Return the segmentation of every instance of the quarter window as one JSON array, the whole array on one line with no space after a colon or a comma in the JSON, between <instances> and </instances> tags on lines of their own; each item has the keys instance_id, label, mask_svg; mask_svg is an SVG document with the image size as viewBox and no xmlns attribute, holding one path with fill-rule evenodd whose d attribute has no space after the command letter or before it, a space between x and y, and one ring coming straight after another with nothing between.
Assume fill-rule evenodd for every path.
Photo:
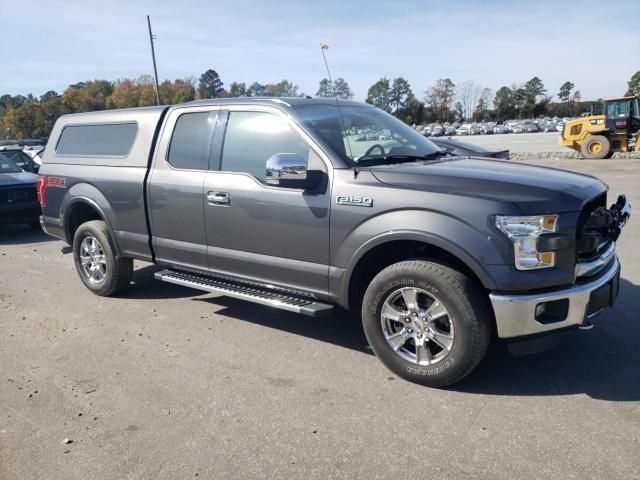
<instances>
[{"instance_id":1,"label":"quarter window","mask_svg":"<svg viewBox=\"0 0 640 480\"><path fill-rule=\"evenodd\" d=\"M186 113L179 116L174 128L168 153L167 160L173 167L181 169L200 170L207 170L208 164L213 132L217 115L217 111L203 112Z\"/></svg>"},{"instance_id":2,"label":"quarter window","mask_svg":"<svg viewBox=\"0 0 640 480\"><path fill-rule=\"evenodd\" d=\"M222 171L248 173L264 183L266 175L266 161L275 154L288 153L295 153L301 155L308 164L309 154L309 147L291 127L286 121L275 115L263 112L230 112L225 135L222 154Z\"/></svg>"},{"instance_id":3,"label":"quarter window","mask_svg":"<svg viewBox=\"0 0 640 480\"><path fill-rule=\"evenodd\" d=\"M64 127L56 147L55 154L60 155L99 156L127 156L137 135L137 123L120 123L116 124L72 125Z\"/></svg>"}]
</instances>

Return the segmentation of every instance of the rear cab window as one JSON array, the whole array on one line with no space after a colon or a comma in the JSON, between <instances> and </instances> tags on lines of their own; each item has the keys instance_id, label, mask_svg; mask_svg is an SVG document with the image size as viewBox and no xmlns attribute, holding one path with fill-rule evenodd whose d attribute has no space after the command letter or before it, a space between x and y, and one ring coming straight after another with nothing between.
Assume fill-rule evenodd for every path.
<instances>
[{"instance_id":1,"label":"rear cab window","mask_svg":"<svg viewBox=\"0 0 640 480\"><path fill-rule=\"evenodd\" d=\"M68 125L64 127L55 149L56 155L65 156L112 156L123 157L129 154L137 134L138 126L134 121L124 123L93 124L81 125Z\"/></svg>"}]
</instances>

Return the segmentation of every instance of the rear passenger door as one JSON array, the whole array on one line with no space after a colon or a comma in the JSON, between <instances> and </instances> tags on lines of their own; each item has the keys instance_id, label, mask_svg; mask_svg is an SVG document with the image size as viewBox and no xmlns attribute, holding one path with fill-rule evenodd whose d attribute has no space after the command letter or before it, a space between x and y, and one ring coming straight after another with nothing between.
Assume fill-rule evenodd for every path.
<instances>
[{"instance_id":1,"label":"rear passenger door","mask_svg":"<svg viewBox=\"0 0 640 480\"><path fill-rule=\"evenodd\" d=\"M233 108L219 114L221 119L227 118L225 129L217 129L214 149L218 165L213 164L204 186L209 268L215 272L233 275L260 282L306 290L319 296L326 294L328 287L330 180L325 162L304 132L279 111L255 106ZM307 169L324 178L321 187L313 192L265 184L266 162L273 154L296 153L307 159Z\"/></svg>"},{"instance_id":2,"label":"rear passenger door","mask_svg":"<svg viewBox=\"0 0 640 480\"><path fill-rule=\"evenodd\" d=\"M214 130L218 113L217 107L189 107L170 110L162 132L148 183L148 197L152 237L157 262L167 266L186 268L193 270L207 271L207 245L205 228L203 187L209 166Z\"/></svg>"}]
</instances>

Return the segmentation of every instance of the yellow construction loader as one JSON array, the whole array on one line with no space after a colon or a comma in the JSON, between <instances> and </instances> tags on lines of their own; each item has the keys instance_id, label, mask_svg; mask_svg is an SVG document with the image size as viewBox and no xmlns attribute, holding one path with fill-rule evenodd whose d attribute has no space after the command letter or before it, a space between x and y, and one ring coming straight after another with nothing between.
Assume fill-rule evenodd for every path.
<instances>
[{"instance_id":1,"label":"yellow construction loader","mask_svg":"<svg viewBox=\"0 0 640 480\"><path fill-rule=\"evenodd\" d=\"M592 159L610 158L616 152L640 151L640 118L639 101L637 97L623 97L604 101L604 115L589 115L566 122L559 138L559 143L582 153L585 158Z\"/></svg>"}]
</instances>

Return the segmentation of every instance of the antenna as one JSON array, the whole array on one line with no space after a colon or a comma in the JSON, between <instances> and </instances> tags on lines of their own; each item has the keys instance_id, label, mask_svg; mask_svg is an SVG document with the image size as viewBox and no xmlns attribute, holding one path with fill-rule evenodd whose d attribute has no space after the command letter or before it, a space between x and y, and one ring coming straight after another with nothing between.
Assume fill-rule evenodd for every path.
<instances>
[{"instance_id":1,"label":"antenna","mask_svg":"<svg viewBox=\"0 0 640 480\"><path fill-rule=\"evenodd\" d=\"M334 83L333 82L328 64L325 53L325 50L328 50L329 46L325 43L321 43L321 52L323 57L329 80L334 96L338 110L341 120L342 125L343 135L346 140L347 147L351 158L353 161L353 154L350 146L350 142L346 131L344 117L342 113ZM356 166L354 169L354 175L357 176L358 171Z\"/></svg>"},{"instance_id":2,"label":"antenna","mask_svg":"<svg viewBox=\"0 0 640 480\"><path fill-rule=\"evenodd\" d=\"M159 89L157 69L156 61L155 57L154 42L155 37L152 33L150 21L150 17L151 16L147 15L148 28L150 41L152 58L153 62L154 71L155 85L156 97L157 105L160 105L159 93Z\"/></svg>"}]
</instances>

